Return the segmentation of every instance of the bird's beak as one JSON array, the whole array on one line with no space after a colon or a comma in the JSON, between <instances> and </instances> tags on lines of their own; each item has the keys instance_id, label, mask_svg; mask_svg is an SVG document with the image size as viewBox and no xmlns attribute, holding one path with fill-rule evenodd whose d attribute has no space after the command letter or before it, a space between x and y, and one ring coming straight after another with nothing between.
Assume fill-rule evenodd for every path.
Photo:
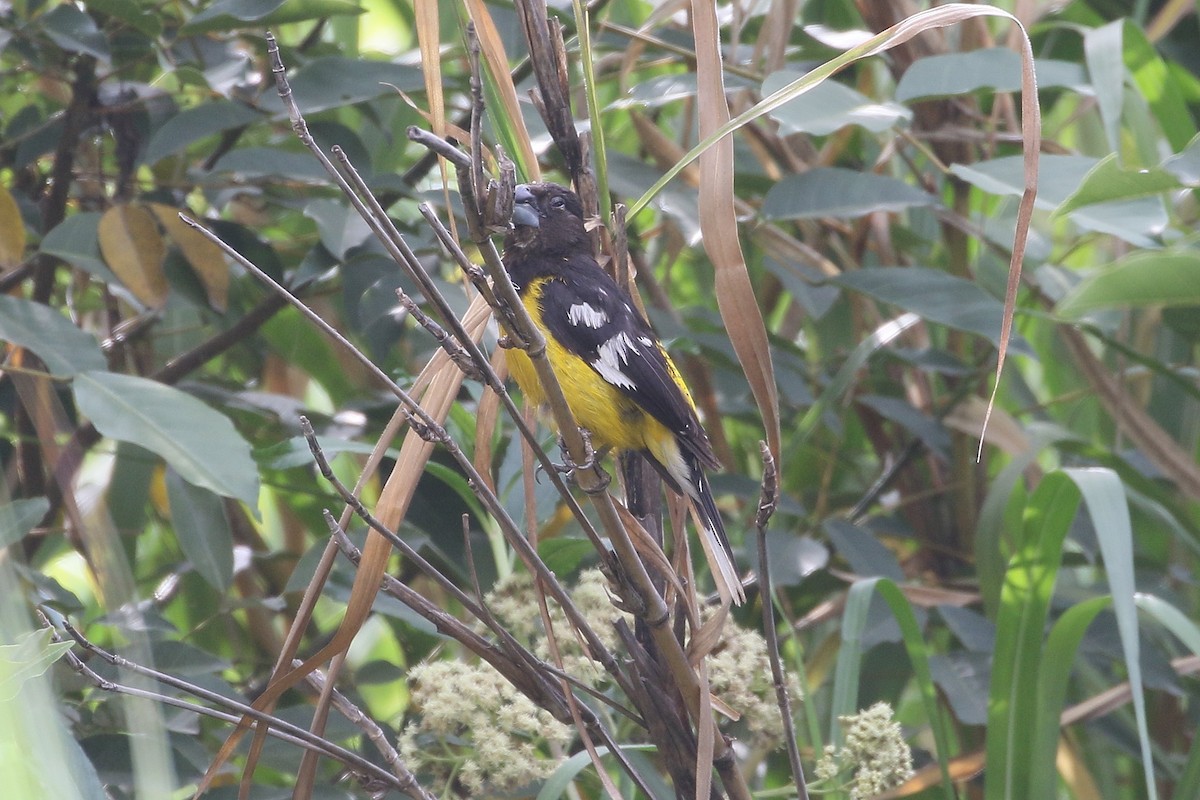
<instances>
[{"instance_id":1,"label":"bird's beak","mask_svg":"<svg viewBox=\"0 0 1200 800\"><path fill-rule=\"evenodd\" d=\"M535 196L526 184L521 184L516 187L514 197L514 206L512 216L513 227L525 227L540 228L540 215L537 209Z\"/></svg>"}]
</instances>

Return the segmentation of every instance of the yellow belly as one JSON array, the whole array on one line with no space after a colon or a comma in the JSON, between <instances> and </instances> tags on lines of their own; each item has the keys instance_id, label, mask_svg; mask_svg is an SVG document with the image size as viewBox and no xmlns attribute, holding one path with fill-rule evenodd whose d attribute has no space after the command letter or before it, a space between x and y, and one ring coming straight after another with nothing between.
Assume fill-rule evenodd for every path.
<instances>
[{"instance_id":1,"label":"yellow belly","mask_svg":"<svg viewBox=\"0 0 1200 800\"><path fill-rule=\"evenodd\" d=\"M616 387L606 381L582 359L562 346L539 324L547 345L547 355L577 424L592 434L592 446L596 449L647 451L683 485L687 485L687 471L674 433L636 404ZM521 389L527 402L539 407L546 403L546 395L532 362L525 352L516 348L505 351L509 370ZM533 319L538 321L541 315L531 290L522 299Z\"/></svg>"}]
</instances>

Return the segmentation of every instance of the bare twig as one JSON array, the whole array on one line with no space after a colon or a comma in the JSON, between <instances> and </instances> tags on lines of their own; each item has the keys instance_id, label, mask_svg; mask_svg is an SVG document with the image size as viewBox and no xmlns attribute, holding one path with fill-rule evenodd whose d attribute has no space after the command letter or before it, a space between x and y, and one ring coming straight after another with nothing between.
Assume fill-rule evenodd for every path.
<instances>
[{"instance_id":1,"label":"bare twig","mask_svg":"<svg viewBox=\"0 0 1200 800\"><path fill-rule=\"evenodd\" d=\"M229 722L237 722L240 716L247 716L269 724L272 735L339 761L366 783L379 783L413 796L397 777L354 753L285 720L178 678L141 665L100 648L85 637L64 618L59 618L63 630L81 647L112 665L152 679L229 710L234 713L223 712L166 695L123 685L106 679L92 670L73 652L68 651L67 658L72 668L102 690L144 698ZM43 621L56 641L63 641L57 627L43 614Z\"/></svg>"},{"instance_id":2,"label":"bare twig","mask_svg":"<svg viewBox=\"0 0 1200 800\"><path fill-rule=\"evenodd\" d=\"M774 599L769 569L769 556L767 548L767 528L778 504L778 475L770 449L765 442L759 442L763 468L760 500L755 520L759 561L759 583L764 631L776 697L783 726L784 738L798 798L804 800L809 798L803 768L797 744L790 701L780 655L780 644L775 619Z\"/></svg>"},{"instance_id":3,"label":"bare twig","mask_svg":"<svg viewBox=\"0 0 1200 800\"><path fill-rule=\"evenodd\" d=\"M400 782L400 791L420 800L436 800L436 796L420 786L414 774L408 769L399 753L387 739L381 727L377 724L343 694L334 689L331 694L332 704L345 718L361 730L369 741L374 745ZM325 676L318 670L308 674L305 679L319 692L324 692L326 688ZM299 668L303 662L297 659L292 662L294 668Z\"/></svg>"}]
</instances>

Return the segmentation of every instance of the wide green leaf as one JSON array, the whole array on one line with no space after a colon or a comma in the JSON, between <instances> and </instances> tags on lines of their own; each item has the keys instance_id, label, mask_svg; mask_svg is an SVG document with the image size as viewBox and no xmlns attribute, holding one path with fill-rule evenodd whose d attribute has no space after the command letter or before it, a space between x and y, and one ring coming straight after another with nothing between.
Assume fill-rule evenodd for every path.
<instances>
[{"instance_id":1,"label":"wide green leaf","mask_svg":"<svg viewBox=\"0 0 1200 800\"><path fill-rule=\"evenodd\" d=\"M913 186L894 178L840 168L816 168L802 174L788 176L771 187L762 206L762 216L772 221L829 217L858 217L877 212L898 212L909 208L938 205L937 198Z\"/></svg>"},{"instance_id":2,"label":"wide green leaf","mask_svg":"<svg viewBox=\"0 0 1200 800\"><path fill-rule=\"evenodd\" d=\"M998 342L1003 314L1003 304L974 283L939 270L921 267L894 268L879 267L862 269L844 273L833 282L845 287L868 295L880 301L914 312L926 320L979 335L994 343ZM1027 349L1026 345L1014 339L1013 349Z\"/></svg>"},{"instance_id":3,"label":"wide green leaf","mask_svg":"<svg viewBox=\"0 0 1200 800\"><path fill-rule=\"evenodd\" d=\"M873 132L882 132L911 119L911 110L894 103L877 102L841 83L832 80L821 83L770 112L769 116L779 122L785 132L827 135L850 125L857 125ZM769 74L762 85L762 95L767 96L798 79L802 73L786 70Z\"/></svg>"},{"instance_id":4,"label":"wide green leaf","mask_svg":"<svg viewBox=\"0 0 1200 800\"><path fill-rule=\"evenodd\" d=\"M143 163L152 165L167 156L184 150L189 144L211 135L243 126L260 119L262 115L243 104L224 100L220 100L183 111L165 122L153 135L142 158Z\"/></svg>"},{"instance_id":5,"label":"wide green leaf","mask_svg":"<svg viewBox=\"0 0 1200 800\"><path fill-rule=\"evenodd\" d=\"M397 90L408 92L421 90L424 86L420 71L414 67L382 61L370 61L330 56L313 60L288 76L294 97L302 113L309 114L328 109L350 105L384 95L395 95ZM263 108L282 111L282 105L277 95L273 94L263 99Z\"/></svg>"},{"instance_id":6,"label":"wide green leaf","mask_svg":"<svg viewBox=\"0 0 1200 800\"><path fill-rule=\"evenodd\" d=\"M1116 152L1099 161L1086 175L1078 188L1056 209L1056 214L1066 214L1088 205L1151 196L1183 187L1178 178L1170 172L1162 168L1135 170L1121 168Z\"/></svg>"},{"instance_id":7,"label":"wide green leaf","mask_svg":"<svg viewBox=\"0 0 1200 800\"><path fill-rule=\"evenodd\" d=\"M48 306L25 299L0 295L0 339L28 349L40 357L52 375L70 376L83 371L105 369L106 362L95 338L77 327L62 314Z\"/></svg>"},{"instance_id":8,"label":"wide green leaf","mask_svg":"<svg viewBox=\"0 0 1200 800\"><path fill-rule=\"evenodd\" d=\"M43 497L19 499L0 506L0 549L19 541L27 535L49 510L49 501Z\"/></svg>"},{"instance_id":9,"label":"wide green leaf","mask_svg":"<svg viewBox=\"0 0 1200 800\"><path fill-rule=\"evenodd\" d=\"M1161 198L1152 196L1094 204L1069 212L1069 218L1083 229L1117 236L1139 247L1159 247L1158 237L1165 229L1169 220ZM1099 160L1082 156L1064 155L1043 155L1040 159L1037 208L1052 211L1061 206L1083 181ZM987 192L998 195L1019 197L1023 191L1023 163L1021 157L1004 157L967 165L954 163L950 169L953 174Z\"/></svg>"},{"instance_id":10,"label":"wide green leaf","mask_svg":"<svg viewBox=\"0 0 1200 800\"><path fill-rule=\"evenodd\" d=\"M963 53L953 53L930 56L917 60L905 72L896 86L895 99L900 102L973 93L982 90L998 92L1014 92L1020 90L1021 72L1021 56L1010 48L987 48ZM1087 84L1087 76L1079 65L1069 62L1049 60L1038 60L1035 65L1039 87L1062 86L1083 90Z\"/></svg>"},{"instance_id":11,"label":"wide green leaf","mask_svg":"<svg viewBox=\"0 0 1200 800\"><path fill-rule=\"evenodd\" d=\"M111 438L135 443L159 455L187 481L222 495L241 500L256 510L259 486L257 470L248 445L226 417L192 396L175 388L145 378L104 372L85 372L76 376L74 383L75 398L80 410L102 434Z\"/></svg>"},{"instance_id":12,"label":"wide green leaf","mask_svg":"<svg viewBox=\"0 0 1200 800\"><path fill-rule=\"evenodd\" d=\"M223 503L218 495L183 480L177 471L171 470L167 472L166 483L173 525L177 539L184 554L196 570L211 586L224 593L231 585L233 576L233 543Z\"/></svg>"},{"instance_id":13,"label":"wide green leaf","mask_svg":"<svg viewBox=\"0 0 1200 800\"><path fill-rule=\"evenodd\" d=\"M98 225L102 216L101 212L82 212L68 217L46 234L39 248L40 252L60 259L95 276L108 284L119 284L119 280L103 261L99 247Z\"/></svg>"},{"instance_id":14,"label":"wide green leaf","mask_svg":"<svg viewBox=\"0 0 1200 800\"><path fill-rule=\"evenodd\" d=\"M111 55L107 39L94 20L84 11L72 4L59 4L38 18L37 22L52 41L65 51L89 55L102 62L108 62Z\"/></svg>"},{"instance_id":15,"label":"wide green leaf","mask_svg":"<svg viewBox=\"0 0 1200 800\"><path fill-rule=\"evenodd\" d=\"M1069 318L1076 318L1091 310L1112 307L1133 307L1150 305L1191 306L1200 305L1200 254L1192 249L1170 252L1138 251L1112 265L1097 271L1074 288L1057 306L1057 313Z\"/></svg>"},{"instance_id":16,"label":"wide green leaf","mask_svg":"<svg viewBox=\"0 0 1200 800\"><path fill-rule=\"evenodd\" d=\"M365 9L350 0L219 0L195 15L180 31L185 35L250 27L271 27L313 19L343 15L355 15L365 13Z\"/></svg>"}]
</instances>

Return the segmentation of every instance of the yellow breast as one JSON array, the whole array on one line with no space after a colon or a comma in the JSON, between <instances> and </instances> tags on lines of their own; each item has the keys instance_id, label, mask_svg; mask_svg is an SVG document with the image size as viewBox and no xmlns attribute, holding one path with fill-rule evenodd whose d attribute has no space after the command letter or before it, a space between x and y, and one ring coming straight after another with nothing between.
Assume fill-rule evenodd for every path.
<instances>
[{"instance_id":1,"label":"yellow breast","mask_svg":"<svg viewBox=\"0 0 1200 800\"><path fill-rule=\"evenodd\" d=\"M674 435L614 386L606 381L581 358L568 350L552 337L540 322L541 314L537 304L536 284L527 288L523 301L547 341L547 356L555 372L576 422L591 433L593 447L638 450L648 449L657 455L664 450L675 450ZM525 352L517 349L511 349L505 352L508 366L528 402L540 406L546 402L545 393L531 361Z\"/></svg>"}]
</instances>

